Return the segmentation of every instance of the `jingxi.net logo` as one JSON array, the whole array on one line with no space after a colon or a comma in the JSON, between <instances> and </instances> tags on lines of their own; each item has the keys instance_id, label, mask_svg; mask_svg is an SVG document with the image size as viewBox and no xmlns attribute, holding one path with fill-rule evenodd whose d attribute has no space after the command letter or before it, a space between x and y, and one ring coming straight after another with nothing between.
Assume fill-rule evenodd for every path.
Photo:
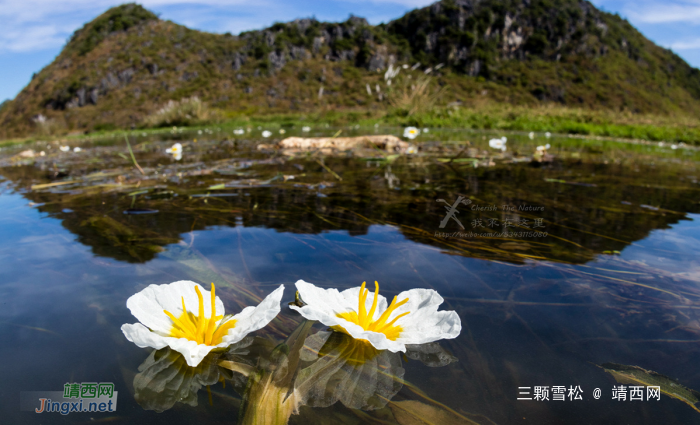
<instances>
[{"instance_id":1,"label":"jingxi.net logo","mask_svg":"<svg viewBox=\"0 0 700 425\"><path fill-rule=\"evenodd\" d=\"M65 383L63 392L57 391L45 391L21 392L21 411L32 411L36 413L59 413L63 415L81 412L112 412L116 411L118 392L114 390L114 384L110 382L89 382L85 383Z\"/></svg>"}]
</instances>

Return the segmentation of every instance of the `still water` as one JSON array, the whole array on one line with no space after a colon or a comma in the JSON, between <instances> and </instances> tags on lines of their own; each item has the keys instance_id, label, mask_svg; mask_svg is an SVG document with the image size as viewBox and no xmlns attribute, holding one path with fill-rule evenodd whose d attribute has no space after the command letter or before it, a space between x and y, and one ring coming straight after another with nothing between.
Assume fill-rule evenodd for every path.
<instances>
[{"instance_id":1,"label":"still water","mask_svg":"<svg viewBox=\"0 0 700 425\"><path fill-rule=\"evenodd\" d=\"M0 361L3 366L0 393L2 424L116 423L131 424L244 424L243 410L259 403L251 376L221 367L222 358L262 372L280 367L277 345L286 341L300 359L297 373L286 374L285 386L328 372L323 363L334 351L351 343L317 322L308 330L302 318L289 308L297 279L341 290L376 281L387 298L412 288L432 288L446 300L440 309L457 311L463 327L459 337L405 355L379 351L362 361L351 361L319 382L288 421L293 424L557 423L696 423L700 418L695 390L700 390L700 220L700 153L690 148L538 136L508 135L507 151L489 149L488 138L500 135L452 131L421 134L417 152L406 154L367 149L344 152L259 150L259 130L235 137L230 130L211 129L200 132L134 136L129 139L143 174L134 166L123 139L76 143L43 142L0 150ZM208 288L213 281L228 313L256 304L281 284L286 286L280 316L224 355L189 369L175 352L139 348L124 337L120 325L138 322L126 307L127 298L151 284L162 284L190 279ZM119 396L115 412L36 413L21 410L21 392L63 391L65 383L112 382ZM631 400L630 386L660 386L660 400ZM164 152L177 141L184 146L181 160ZM534 397L535 387L548 388L548 400L517 400ZM613 388L625 385L626 400L613 400ZM536 146L551 143L546 155L534 155ZM556 399L557 387L565 387L563 400ZM444 219L459 198L453 218ZM334 135L331 129L313 135ZM19 155L31 148L35 156Z\"/></svg>"}]
</instances>

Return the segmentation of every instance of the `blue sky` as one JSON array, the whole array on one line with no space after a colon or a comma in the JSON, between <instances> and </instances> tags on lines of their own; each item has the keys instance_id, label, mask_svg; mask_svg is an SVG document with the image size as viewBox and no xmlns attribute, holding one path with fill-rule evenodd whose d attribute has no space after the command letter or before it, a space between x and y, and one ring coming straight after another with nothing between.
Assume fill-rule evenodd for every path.
<instances>
[{"instance_id":1,"label":"blue sky","mask_svg":"<svg viewBox=\"0 0 700 425\"><path fill-rule=\"evenodd\" d=\"M429 0L253 0L146 0L139 3L166 19L197 29L212 32L230 32L236 34L242 31L266 27L277 21L288 21L296 18L315 16L318 20L343 21L351 14L365 17L374 25L400 16L407 11L434 2ZM72 32L110 7L125 2L108 0L0 0L0 20L3 24L0 34L0 101L14 97L31 79L32 74L51 62L59 52ZM592 0L595 5L609 12L616 12L626 18L644 34L658 44L672 49L695 67L700 67L700 0Z\"/></svg>"}]
</instances>

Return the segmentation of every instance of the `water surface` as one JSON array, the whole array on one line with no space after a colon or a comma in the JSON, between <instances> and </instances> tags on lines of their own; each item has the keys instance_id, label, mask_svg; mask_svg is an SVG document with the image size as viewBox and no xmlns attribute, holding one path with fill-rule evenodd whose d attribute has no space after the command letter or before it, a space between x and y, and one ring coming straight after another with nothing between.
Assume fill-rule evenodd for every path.
<instances>
[{"instance_id":1,"label":"water surface","mask_svg":"<svg viewBox=\"0 0 700 425\"><path fill-rule=\"evenodd\" d=\"M389 406L409 399L440 406L477 423L692 423L700 414L685 403L662 394L660 401L611 400L615 378L597 365L609 362L637 366L668 376L687 388L700 389L699 319L700 178L697 150L665 146L510 135L505 153L488 148L490 134L450 131L421 134L416 154L389 153L371 149L349 152L273 152L257 149L259 130L240 136L212 128L202 132L130 138L142 174L133 165L123 139L81 143L81 152L59 150L60 143L44 142L0 151L0 303L0 360L4 365L0 404L5 423L236 423L242 395L234 377L208 386L195 394L196 406L179 403L159 414L145 408L134 396L134 377L152 352L126 341L119 326L136 322L125 305L128 297L149 285L191 279L206 286L213 281L229 312L254 304L282 283L287 287L280 316L255 335L272 346L284 340L302 320L286 306L294 300L293 283L300 278L323 287L349 288L377 280L386 297L414 287L436 289L446 300L442 308L457 311L464 327L459 337L439 344L458 360L440 368L407 358L400 360L405 382L386 407L374 410L351 409L339 401L329 407L302 407L289 423L400 423ZM114 382L120 398L116 413L35 414L18 409L21 391L61 391L65 382ZM581 386L583 400L518 401L518 387ZM459 213L440 228L447 210L460 196L470 204L458 204ZM180 161L163 152L177 140L185 147ZM537 145L551 143L547 156L532 156ZM38 154L33 159L17 155L30 147ZM595 387L603 390L600 400L593 397ZM310 333L326 329L318 323ZM314 134L335 134L332 128Z\"/></svg>"}]
</instances>

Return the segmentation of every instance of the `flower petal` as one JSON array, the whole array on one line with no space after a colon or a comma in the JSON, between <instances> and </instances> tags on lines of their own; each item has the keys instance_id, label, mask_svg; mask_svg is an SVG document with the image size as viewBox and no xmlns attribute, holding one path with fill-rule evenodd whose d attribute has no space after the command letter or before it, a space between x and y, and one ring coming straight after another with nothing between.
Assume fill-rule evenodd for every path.
<instances>
[{"instance_id":1,"label":"flower petal","mask_svg":"<svg viewBox=\"0 0 700 425\"><path fill-rule=\"evenodd\" d=\"M280 311L280 304L284 291L284 285L280 285L277 289L270 294L258 305L254 307L250 306L245 308L238 314L233 316L231 320L236 320L235 327L231 328L228 332L222 339L222 343L218 344L217 347L223 347L240 341L248 334L264 327L278 315Z\"/></svg>"},{"instance_id":2,"label":"flower petal","mask_svg":"<svg viewBox=\"0 0 700 425\"><path fill-rule=\"evenodd\" d=\"M139 322L135 324L126 324L122 325L121 330L129 341L133 342L139 347L144 348L149 347L159 349L169 346L172 349L181 353L189 366L196 367L207 354L216 347L197 343L193 341L182 338L167 337L151 331Z\"/></svg>"},{"instance_id":3,"label":"flower petal","mask_svg":"<svg viewBox=\"0 0 700 425\"><path fill-rule=\"evenodd\" d=\"M391 340L383 333L364 330L361 326L338 317L338 313L356 311L360 287L351 288L340 293L335 289L322 289L300 279L295 285L302 299L307 304L303 307L289 306L308 320L316 320L327 326L342 326L345 331L354 338L367 340L376 348L381 350L386 349L393 352L406 351L406 344L420 344L437 340L455 338L461 331L461 321L455 311L438 311L438 307L444 300L436 291L425 289L414 289L400 293L397 297L398 302L408 298L408 302L395 310L391 315L389 320L405 312L411 313L401 318L394 324L403 328L397 340ZM374 315L375 320L387 309L387 300L379 294L378 305ZM366 301L367 311L371 308L373 293L369 293Z\"/></svg>"},{"instance_id":4,"label":"flower petal","mask_svg":"<svg viewBox=\"0 0 700 425\"><path fill-rule=\"evenodd\" d=\"M320 288L299 279L295 284L302 299L307 305L300 307L292 305L289 307L299 312L307 320L316 320L327 326L341 326L351 336L356 339L366 339L377 349L388 349L393 352L405 351L405 346L402 342L389 340L385 334L372 331L366 331L359 325L338 317L338 314L357 310L360 287L349 288L341 293L335 288L327 289ZM387 302L385 297L379 295L377 308L374 315L375 320L387 309ZM374 293L369 292L366 302L367 311L371 309Z\"/></svg>"},{"instance_id":5,"label":"flower petal","mask_svg":"<svg viewBox=\"0 0 700 425\"><path fill-rule=\"evenodd\" d=\"M166 336L170 333L172 326L172 320L162 311L167 310L178 318L182 313L182 299L184 298L186 309L196 315L199 315L199 300L195 290L195 286L199 288L204 300L203 306L206 317L211 317L211 297L210 292L206 290L200 285L191 281L179 281L168 284L160 285L150 285L141 291L131 296L127 301L127 306L133 315L143 324L152 330ZM224 315L224 304L217 296L215 302L216 315Z\"/></svg>"},{"instance_id":6,"label":"flower petal","mask_svg":"<svg viewBox=\"0 0 700 425\"><path fill-rule=\"evenodd\" d=\"M146 327L140 323L136 323L134 324L126 324L122 325L121 329L127 339L131 342L135 343L138 347L143 348L152 347L150 348L161 349L168 345L165 337L151 331Z\"/></svg>"},{"instance_id":7,"label":"flower petal","mask_svg":"<svg viewBox=\"0 0 700 425\"><path fill-rule=\"evenodd\" d=\"M409 299L407 303L396 310L395 315L408 311L412 312L400 319L395 323L403 329L397 341L403 344L421 344L439 340L456 338L461 333L461 321L456 311L438 311L438 307L445 301L436 291L429 289L413 289L398 294L398 300Z\"/></svg>"}]
</instances>

